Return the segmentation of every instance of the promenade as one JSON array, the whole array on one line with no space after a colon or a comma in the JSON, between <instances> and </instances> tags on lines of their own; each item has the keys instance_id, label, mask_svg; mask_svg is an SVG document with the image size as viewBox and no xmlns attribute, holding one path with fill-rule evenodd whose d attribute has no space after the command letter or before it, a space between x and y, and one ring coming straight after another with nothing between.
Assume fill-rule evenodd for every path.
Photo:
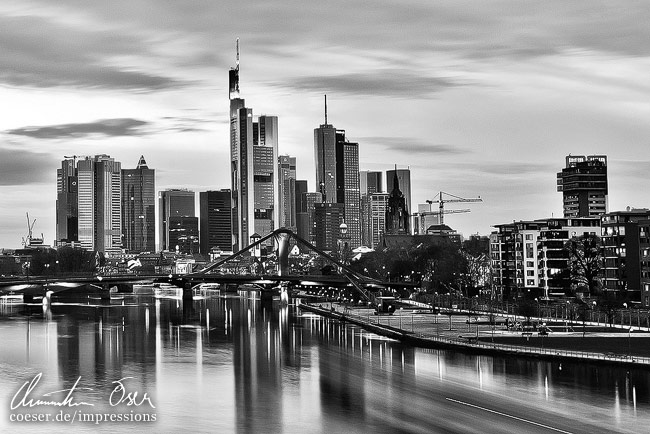
<instances>
[{"instance_id":1,"label":"promenade","mask_svg":"<svg viewBox=\"0 0 650 434\"><path fill-rule=\"evenodd\" d=\"M473 353L506 354L555 360L561 359L581 360L612 364L624 364L650 368L650 331L646 328L615 326L608 326L601 323L550 320L542 318L531 318L532 323L546 323L549 330L546 336L535 331L508 329L504 322L523 322L524 318L511 315L495 315L495 325L490 324L487 313L455 310L442 310L439 314L416 306L397 308L393 315L374 315L374 309L363 307L350 307L336 303L323 303L301 304L302 309L355 324L375 333L402 341L408 344L421 347L455 349Z\"/></svg>"}]
</instances>

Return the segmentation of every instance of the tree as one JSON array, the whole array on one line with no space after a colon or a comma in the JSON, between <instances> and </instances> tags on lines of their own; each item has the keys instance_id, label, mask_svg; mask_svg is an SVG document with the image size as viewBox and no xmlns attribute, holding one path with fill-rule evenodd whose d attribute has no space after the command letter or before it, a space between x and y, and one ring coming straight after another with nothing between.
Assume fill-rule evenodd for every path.
<instances>
[{"instance_id":1,"label":"tree","mask_svg":"<svg viewBox=\"0 0 650 434\"><path fill-rule=\"evenodd\" d=\"M569 266L570 280L576 289L585 288L589 294L596 295L600 293L601 288L601 284L599 276L603 266L603 261L600 238L593 234L585 234L582 236L573 238L565 243L565 249L569 254Z\"/></svg>"}]
</instances>

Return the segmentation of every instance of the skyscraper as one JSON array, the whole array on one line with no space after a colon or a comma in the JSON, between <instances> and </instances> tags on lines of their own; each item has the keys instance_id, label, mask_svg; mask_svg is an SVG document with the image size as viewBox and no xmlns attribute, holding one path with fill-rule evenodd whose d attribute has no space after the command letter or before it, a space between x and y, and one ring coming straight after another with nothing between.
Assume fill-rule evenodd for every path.
<instances>
[{"instance_id":1,"label":"skyscraper","mask_svg":"<svg viewBox=\"0 0 650 434\"><path fill-rule=\"evenodd\" d=\"M316 227L315 208L317 203L323 203L323 198L321 192L307 192L303 194L303 201L305 205L306 209L307 222L308 232L308 236L304 238L311 243L314 244L316 243Z\"/></svg>"},{"instance_id":2,"label":"skyscraper","mask_svg":"<svg viewBox=\"0 0 650 434\"><path fill-rule=\"evenodd\" d=\"M159 236L160 250L175 250L180 229L180 225L184 223L188 225L187 232L193 232L193 224L190 218L195 218L195 192L184 189L171 189L159 192ZM192 234L191 236L197 236L198 242L198 218L196 224L196 235ZM179 219L182 217L187 217L187 219ZM171 219L176 219L173 223Z\"/></svg>"},{"instance_id":3,"label":"skyscraper","mask_svg":"<svg viewBox=\"0 0 650 434\"><path fill-rule=\"evenodd\" d=\"M296 157L287 156L279 156L278 165L279 187L279 215L280 213L279 227L285 227L295 232L297 228L296 213L297 215L296 202Z\"/></svg>"},{"instance_id":4,"label":"skyscraper","mask_svg":"<svg viewBox=\"0 0 650 434\"><path fill-rule=\"evenodd\" d=\"M405 211L410 215L412 214L413 210L411 198L411 184L410 169L399 169L395 168L394 170L386 170L386 178L387 192L390 193L394 190L395 179L399 182L399 189L403 195L405 202ZM407 233L411 235L411 227L413 226L412 222L409 222L409 229Z\"/></svg>"},{"instance_id":5,"label":"skyscraper","mask_svg":"<svg viewBox=\"0 0 650 434\"><path fill-rule=\"evenodd\" d=\"M371 193L362 196L362 213L364 223L362 236L364 245L373 248L380 246L382 236L385 232L386 226L386 217L388 206L388 199L389 195L386 193Z\"/></svg>"},{"instance_id":6,"label":"skyscraper","mask_svg":"<svg viewBox=\"0 0 650 434\"><path fill-rule=\"evenodd\" d=\"M314 148L316 175L316 190L322 194L323 202L332 203L336 202L336 153L337 131L332 125L328 124L327 117L327 101L325 95L325 122L314 130Z\"/></svg>"},{"instance_id":7,"label":"skyscraper","mask_svg":"<svg viewBox=\"0 0 650 434\"><path fill-rule=\"evenodd\" d=\"M87 250L109 253L119 253L122 247L121 200L122 191L121 184L121 164L109 156L102 154L80 160L77 165L78 240L81 247Z\"/></svg>"},{"instance_id":8,"label":"skyscraper","mask_svg":"<svg viewBox=\"0 0 650 434\"><path fill-rule=\"evenodd\" d=\"M563 210L565 218L578 217L597 217L607 212L608 204L607 157L603 155L579 156L568 155L566 159L566 167L557 174L557 191L563 192Z\"/></svg>"},{"instance_id":9,"label":"skyscraper","mask_svg":"<svg viewBox=\"0 0 650 434\"><path fill-rule=\"evenodd\" d=\"M76 244L78 240L78 192L77 169L75 165L77 159L66 159L62 161L61 168L57 170L57 189L56 212L56 245L71 244Z\"/></svg>"},{"instance_id":10,"label":"skyscraper","mask_svg":"<svg viewBox=\"0 0 650 434\"><path fill-rule=\"evenodd\" d=\"M360 185L360 193L362 197L365 194L379 193L383 192L382 176L382 172L378 171L359 171Z\"/></svg>"},{"instance_id":11,"label":"skyscraper","mask_svg":"<svg viewBox=\"0 0 650 434\"><path fill-rule=\"evenodd\" d=\"M276 205L278 192L278 178L276 174L278 154L278 120L276 116L260 116L257 122L253 122L253 110L245 107L245 101L240 97L239 76L239 42L237 39L237 66L229 70L230 127L231 181L232 205L232 226L235 239L233 248L236 252L249 244L251 235L256 232L261 235L265 235L274 229L279 219L279 209Z\"/></svg>"},{"instance_id":12,"label":"skyscraper","mask_svg":"<svg viewBox=\"0 0 650 434\"><path fill-rule=\"evenodd\" d=\"M304 195L308 190L308 184L306 180L295 180L295 192L294 196L295 201L294 208L296 212L296 234L305 240L309 240L309 232L307 208L306 199L305 201Z\"/></svg>"},{"instance_id":13,"label":"skyscraper","mask_svg":"<svg viewBox=\"0 0 650 434\"><path fill-rule=\"evenodd\" d=\"M137 165L136 169L122 169L122 217L123 247L129 252L155 252L155 169L149 169L143 156L141 156Z\"/></svg>"},{"instance_id":14,"label":"skyscraper","mask_svg":"<svg viewBox=\"0 0 650 434\"><path fill-rule=\"evenodd\" d=\"M231 192L228 188L216 191L199 192L200 222L200 252L205 255L209 254L210 250L215 247L226 252L232 251L233 240L232 231L231 208Z\"/></svg>"},{"instance_id":15,"label":"skyscraper","mask_svg":"<svg viewBox=\"0 0 650 434\"><path fill-rule=\"evenodd\" d=\"M337 203L344 203L344 217L348 230L347 235L349 236L351 248L355 248L361 245L361 230L359 178L359 144L346 141L344 131L337 131L336 156L336 171Z\"/></svg>"},{"instance_id":16,"label":"skyscraper","mask_svg":"<svg viewBox=\"0 0 650 434\"><path fill-rule=\"evenodd\" d=\"M338 240L340 235L339 230L340 226L344 221L344 205L339 203L314 203L315 211L314 215L315 221L315 244L317 248L328 251L336 250Z\"/></svg>"},{"instance_id":17,"label":"skyscraper","mask_svg":"<svg viewBox=\"0 0 650 434\"><path fill-rule=\"evenodd\" d=\"M317 189L322 195L323 203L338 203L344 205L344 217L352 247L358 247L361 243L360 197L359 192L359 157L358 144L346 141L345 130L337 130L327 122L327 101L325 97L325 123L314 130L314 143L316 170L316 177Z\"/></svg>"}]
</instances>

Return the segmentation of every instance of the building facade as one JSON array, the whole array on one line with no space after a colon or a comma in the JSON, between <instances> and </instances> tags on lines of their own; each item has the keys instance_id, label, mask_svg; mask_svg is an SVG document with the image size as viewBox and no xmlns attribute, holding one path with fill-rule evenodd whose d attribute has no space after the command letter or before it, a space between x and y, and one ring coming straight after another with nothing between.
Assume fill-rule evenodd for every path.
<instances>
[{"instance_id":1,"label":"building facade","mask_svg":"<svg viewBox=\"0 0 650 434\"><path fill-rule=\"evenodd\" d=\"M284 227L296 232L297 230L297 216L296 181L296 158L287 155L278 157L278 173L279 179L278 183L279 191L279 227Z\"/></svg>"},{"instance_id":2,"label":"building facade","mask_svg":"<svg viewBox=\"0 0 650 434\"><path fill-rule=\"evenodd\" d=\"M607 157L603 155L593 155L589 156L566 156L566 168L557 174L557 191L562 192L564 217L570 218L575 217L598 217L607 212L608 202Z\"/></svg>"},{"instance_id":3,"label":"building facade","mask_svg":"<svg viewBox=\"0 0 650 434\"><path fill-rule=\"evenodd\" d=\"M650 209L632 209L625 211L620 211L603 214L601 222L601 236L603 252L603 289L610 298L635 302L641 302L643 307L650 307Z\"/></svg>"},{"instance_id":4,"label":"building facade","mask_svg":"<svg viewBox=\"0 0 650 434\"><path fill-rule=\"evenodd\" d=\"M129 253L155 252L155 170L149 168L143 156L141 156L135 169L122 169L122 219L123 247Z\"/></svg>"},{"instance_id":5,"label":"building facade","mask_svg":"<svg viewBox=\"0 0 650 434\"><path fill-rule=\"evenodd\" d=\"M274 230L279 220L278 189L277 163L278 159L278 118L274 116L259 116L258 121L254 123L252 109L246 108L244 99L240 97L239 74L239 45L237 42L237 62L235 67L229 70L230 131L231 189L232 199L232 228L235 238L233 249L237 251L249 245L251 236L255 233L265 235Z\"/></svg>"},{"instance_id":6,"label":"building facade","mask_svg":"<svg viewBox=\"0 0 650 434\"><path fill-rule=\"evenodd\" d=\"M567 295L571 290L571 282L568 274L569 266L569 253L564 247L569 240L588 234L599 234L600 218L550 218L530 221L522 221L494 226L498 230L490 235L490 253L493 289L499 297L510 298L531 291L540 297L561 296Z\"/></svg>"},{"instance_id":7,"label":"building facade","mask_svg":"<svg viewBox=\"0 0 650 434\"><path fill-rule=\"evenodd\" d=\"M344 203L344 217L347 228L347 236L350 241L350 245L353 249L361 245L361 229L359 175L359 144L348 142L345 138L345 133L343 132L337 139L336 150L336 173L337 203Z\"/></svg>"},{"instance_id":8,"label":"building facade","mask_svg":"<svg viewBox=\"0 0 650 434\"><path fill-rule=\"evenodd\" d=\"M170 189L159 192L159 246L161 251L171 251L175 250L177 243L177 236L173 235L172 229L175 229L177 235L179 233L178 226L180 223L191 220L177 220L172 224L171 218L190 217L196 217L195 210L195 192L185 189ZM198 221L197 224L197 232L196 236L198 236Z\"/></svg>"},{"instance_id":9,"label":"building facade","mask_svg":"<svg viewBox=\"0 0 650 434\"><path fill-rule=\"evenodd\" d=\"M363 245L374 249L380 246L382 238L385 232L386 224L386 218L388 207L388 201L389 195L386 193L370 193L362 196L362 213L364 225L363 226L362 241Z\"/></svg>"},{"instance_id":10,"label":"building facade","mask_svg":"<svg viewBox=\"0 0 650 434\"><path fill-rule=\"evenodd\" d=\"M344 205L339 203L314 203L315 211L314 216L315 222L315 246L321 250L330 251L336 251L338 247L338 241L340 237L340 228L344 221Z\"/></svg>"},{"instance_id":11,"label":"building facade","mask_svg":"<svg viewBox=\"0 0 650 434\"><path fill-rule=\"evenodd\" d=\"M108 253L120 253L122 248L122 232L121 217L122 196L121 179L121 164L109 156L104 154L88 157L77 162L78 192L78 240L81 247L87 250Z\"/></svg>"},{"instance_id":12,"label":"building facade","mask_svg":"<svg viewBox=\"0 0 650 434\"><path fill-rule=\"evenodd\" d=\"M391 193L394 189L395 182L399 182L399 189L402 193L405 201L405 209L409 216L413 213L411 194L411 182L410 169L399 169L386 170L386 192ZM409 220L409 234L412 233L413 222Z\"/></svg>"},{"instance_id":13,"label":"building facade","mask_svg":"<svg viewBox=\"0 0 650 434\"><path fill-rule=\"evenodd\" d=\"M61 164L61 168L57 170L57 189L56 212L56 241L55 245L72 245L78 243L78 179L77 174L76 159L64 159Z\"/></svg>"},{"instance_id":14,"label":"building facade","mask_svg":"<svg viewBox=\"0 0 650 434\"><path fill-rule=\"evenodd\" d=\"M213 248L226 252L231 252L233 247L233 238L231 212L231 192L228 188L223 190L199 192L199 199L200 229L200 253L207 256Z\"/></svg>"}]
</instances>

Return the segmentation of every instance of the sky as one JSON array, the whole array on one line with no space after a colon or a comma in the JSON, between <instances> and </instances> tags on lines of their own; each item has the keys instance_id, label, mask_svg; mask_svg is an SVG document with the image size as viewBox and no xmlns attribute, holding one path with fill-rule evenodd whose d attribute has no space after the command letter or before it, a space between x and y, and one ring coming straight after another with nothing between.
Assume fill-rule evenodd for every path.
<instances>
[{"instance_id":1,"label":"sky","mask_svg":"<svg viewBox=\"0 0 650 434\"><path fill-rule=\"evenodd\" d=\"M235 64L235 39L240 38L240 93L255 115L278 115L280 154L296 155L298 179L308 179L310 192L314 190L313 130L324 122L323 95L328 94L328 121L360 146L360 170L411 169L412 203L423 203L441 191L468 198L481 196L483 203L448 204L446 209L471 208L471 213L448 214L444 222L465 235L490 233L498 223L562 215L562 196L556 190L556 175L564 166L566 155L606 154L608 158L609 210L650 207L650 25L650 3L646 1L559 1L392 1L376 0L308 2L302 1L125 0L60 0L54 1L2 0L0 10L0 247L17 248L27 232L26 212L35 223L34 232L51 244L55 236L56 171L65 155L110 154L126 168L135 168L141 154L156 172L156 189L187 188L197 191L229 188L228 69Z\"/></svg>"}]
</instances>

